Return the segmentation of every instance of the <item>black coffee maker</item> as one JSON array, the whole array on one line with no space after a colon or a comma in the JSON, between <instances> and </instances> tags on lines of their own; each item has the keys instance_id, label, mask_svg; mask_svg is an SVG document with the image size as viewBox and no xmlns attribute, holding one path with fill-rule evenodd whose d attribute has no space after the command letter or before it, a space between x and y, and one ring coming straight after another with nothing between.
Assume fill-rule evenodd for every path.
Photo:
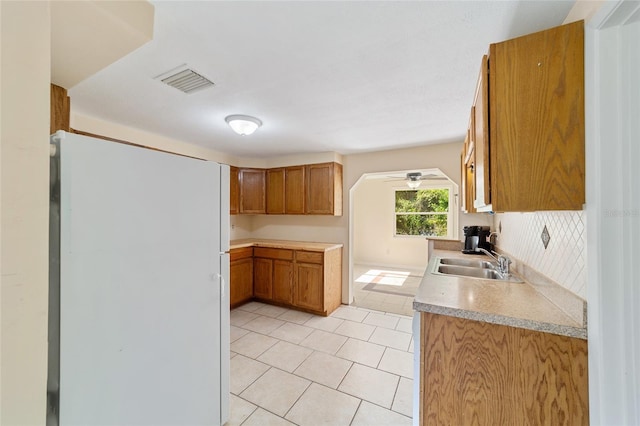
<instances>
[{"instance_id":1,"label":"black coffee maker","mask_svg":"<svg viewBox=\"0 0 640 426\"><path fill-rule=\"evenodd\" d=\"M490 227L486 226L464 226L463 231L465 236L463 253L468 254L479 254L476 248L482 248L489 251L492 251L492 244L488 240L490 233Z\"/></svg>"}]
</instances>

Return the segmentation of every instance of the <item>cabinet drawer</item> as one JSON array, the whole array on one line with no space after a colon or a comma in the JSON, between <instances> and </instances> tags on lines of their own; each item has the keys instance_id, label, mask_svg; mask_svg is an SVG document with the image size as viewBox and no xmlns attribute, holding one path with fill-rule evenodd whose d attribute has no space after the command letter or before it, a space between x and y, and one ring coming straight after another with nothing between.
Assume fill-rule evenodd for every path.
<instances>
[{"instance_id":1,"label":"cabinet drawer","mask_svg":"<svg viewBox=\"0 0 640 426\"><path fill-rule=\"evenodd\" d=\"M296 261L303 263L312 263L323 264L323 252L297 251L296 254Z\"/></svg>"},{"instance_id":2,"label":"cabinet drawer","mask_svg":"<svg viewBox=\"0 0 640 426\"><path fill-rule=\"evenodd\" d=\"M239 259L249 258L253 256L253 247L244 247L242 248L234 249L230 250L230 261L241 260Z\"/></svg>"},{"instance_id":3,"label":"cabinet drawer","mask_svg":"<svg viewBox=\"0 0 640 426\"><path fill-rule=\"evenodd\" d=\"M268 258L273 259L289 260L293 260L293 251L284 249L265 248L261 247L254 247L254 257Z\"/></svg>"}]
</instances>

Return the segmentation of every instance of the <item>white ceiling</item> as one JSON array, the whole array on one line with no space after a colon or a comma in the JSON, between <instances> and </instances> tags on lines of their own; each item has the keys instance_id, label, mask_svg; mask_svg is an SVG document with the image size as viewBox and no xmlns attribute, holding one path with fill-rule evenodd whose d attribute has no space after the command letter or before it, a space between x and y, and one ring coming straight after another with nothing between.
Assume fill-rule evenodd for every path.
<instances>
[{"instance_id":1,"label":"white ceiling","mask_svg":"<svg viewBox=\"0 0 640 426\"><path fill-rule=\"evenodd\" d=\"M189 142L241 157L268 157L293 154L331 151L347 154L461 140L465 134L481 58L493 43L561 24L575 2L571 1L283 1L279 2L211 1L190 2L155 1L155 39L69 90L73 111ZM215 86L187 95L153 78L183 64L212 80ZM234 134L223 119L229 114L247 114L260 118L264 124L254 135L242 137Z\"/></svg>"}]
</instances>

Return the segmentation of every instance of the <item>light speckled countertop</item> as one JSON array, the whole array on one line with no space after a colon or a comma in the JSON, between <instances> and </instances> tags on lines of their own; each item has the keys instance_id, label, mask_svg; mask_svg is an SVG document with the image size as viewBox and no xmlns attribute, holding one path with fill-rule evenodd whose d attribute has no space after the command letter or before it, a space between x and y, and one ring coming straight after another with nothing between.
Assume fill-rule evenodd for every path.
<instances>
[{"instance_id":1,"label":"light speckled countertop","mask_svg":"<svg viewBox=\"0 0 640 426\"><path fill-rule=\"evenodd\" d=\"M239 239L239 240L230 240L230 249L234 249L246 247L257 247L274 248L300 250L323 252L342 247L342 244L331 243L311 242L294 241L284 240L256 239Z\"/></svg>"},{"instance_id":2,"label":"light speckled countertop","mask_svg":"<svg viewBox=\"0 0 640 426\"><path fill-rule=\"evenodd\" d=\"M587 339L587 330L583 323L578 322L553 303L537 290L535 286L527 282L517 283L495 280L469 278L450 275L438 275L430 273L437 257L456 257L468 259L478 258L484 260L491 260L485 255L465 255L458 251L434 250L430 257L430 261L413 303L414 311L427 312L510 326L534 330L583 339Z\"/></svg>"}]
</instances>

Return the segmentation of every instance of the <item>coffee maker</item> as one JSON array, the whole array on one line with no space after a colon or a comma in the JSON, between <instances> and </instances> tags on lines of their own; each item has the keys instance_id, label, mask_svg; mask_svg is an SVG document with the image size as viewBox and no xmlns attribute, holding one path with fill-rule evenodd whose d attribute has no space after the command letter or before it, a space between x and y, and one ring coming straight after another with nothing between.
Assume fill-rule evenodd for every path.
<instances>
[{"instance_id":1,"label":"coffee maker","mask_svg":"<svg viewBox=\"0 0 640 426\"><path fill-rule=\"evenodd\" d=\"M488 240L490 233L490 226L464 226L463 231L465 236L463 253L468 254L480 254L476 249L481 248L490 251L492 250L492 244Z\"/></svg>"}]
</instances>

